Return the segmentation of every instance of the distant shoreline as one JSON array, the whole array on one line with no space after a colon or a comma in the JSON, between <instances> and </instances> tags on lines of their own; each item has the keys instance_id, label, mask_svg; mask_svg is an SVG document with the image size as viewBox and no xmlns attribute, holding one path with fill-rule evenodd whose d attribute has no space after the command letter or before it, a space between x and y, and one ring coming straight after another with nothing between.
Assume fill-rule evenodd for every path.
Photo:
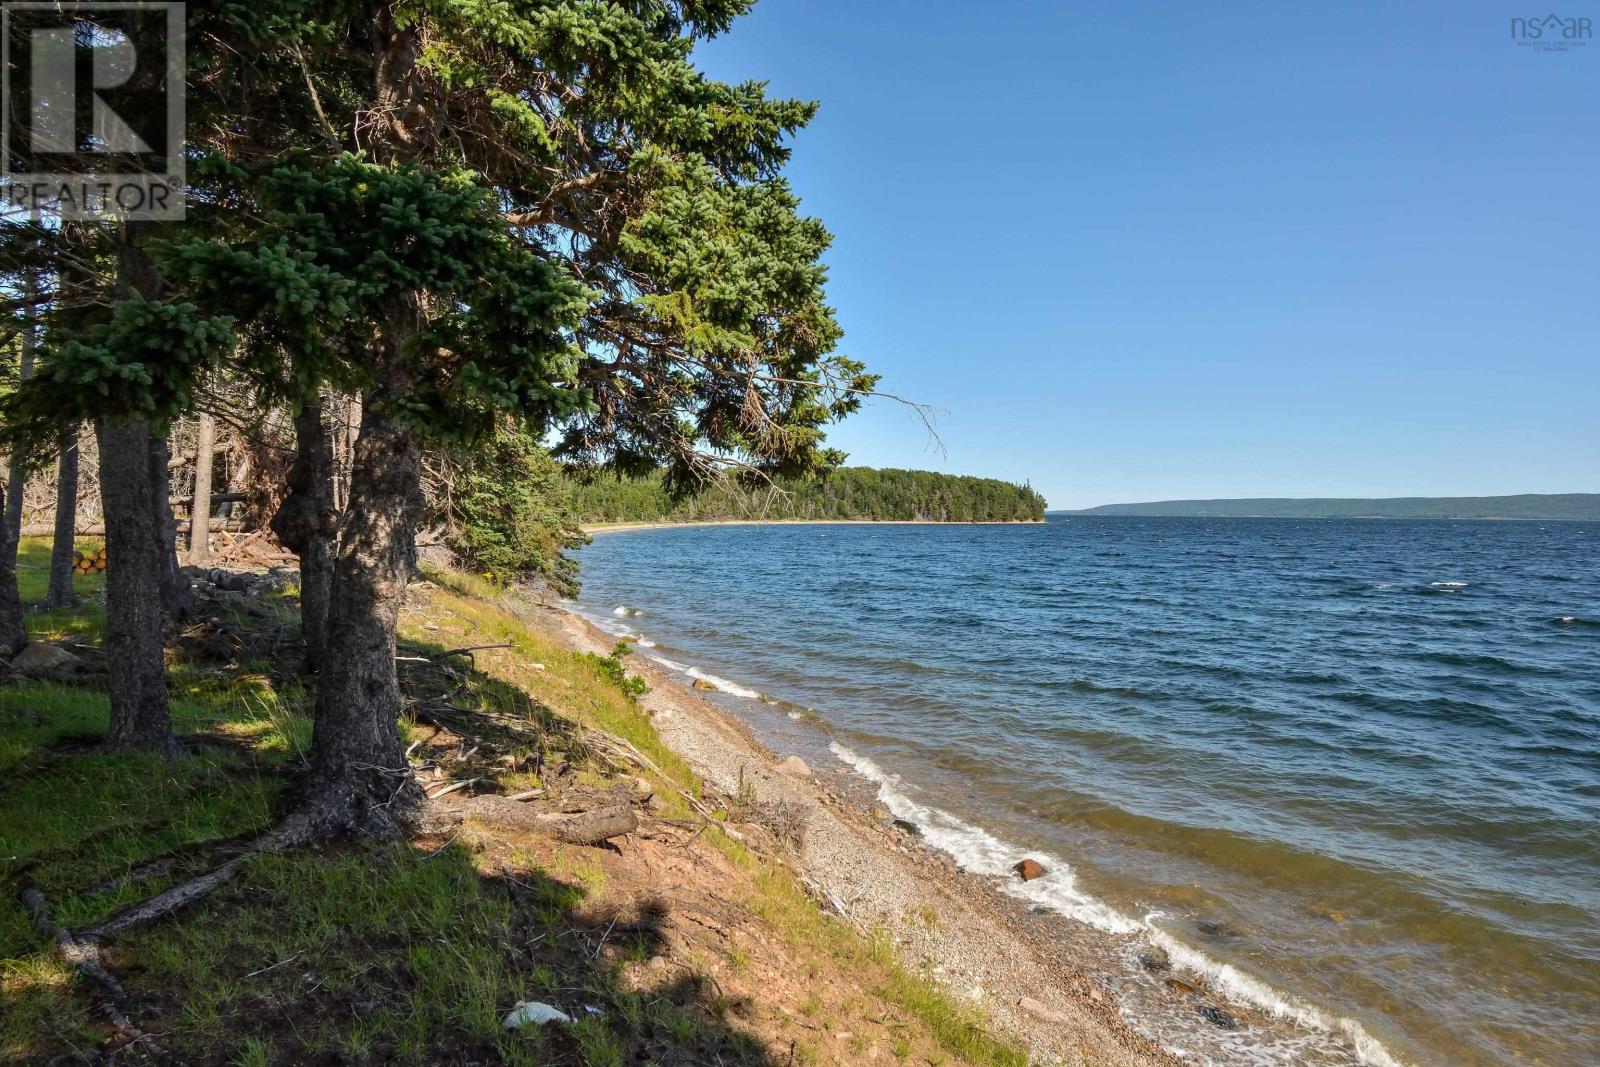
<instances>
[{"instance_id":1,"label":"distant shoreline","mask_svg":"<svg viewBox=\"0 0 1600 1067\"><path fill-rule=\"evenodd\" d=\"M1354 514L1326 515L1251 514L1220 514L1212 513L1104 511L1089 509L1073 511L1046 511L1046 522L1050 518L1108 517L1113 518L1154 518L1284 520L1295 521L1416 521L1445 522L1475 521L1494 522L1599 522L1600 517L1467 515L1410 515Z\"/></svg>"},{"instance_id":2,"label":"distant shoreline","mask_svg":"<svg viewBox=\"0 0 1600 1067\"><path fill-rule=\"evenodd\" d=\"M996 520L950 521L915 519L907 520L815 519L737 520L736 519L672 522L668 521L605 523L584 523L580 528L587 534L596 534L667 528L729 526L881 525L978 526L1029 525L1043 525L1046 520Z\"/></svg>"},{"instance_id":3,"label":"distant shoreline","mask_svg":"<svg viewBox=\"0 0 1600 1067\"><path fill-rule=\"evenodd\" d=\"M1423 519L1454 521L1600 521L1600 493L1566 493L1562 494L1519 494L1491 496L1387 497L1273 497L1217 498L1118 503L1083 509L1046 509L1049 516L1104 516L1133 517L1340 519L1402 520Z\"/></svg>"}]
</instances>

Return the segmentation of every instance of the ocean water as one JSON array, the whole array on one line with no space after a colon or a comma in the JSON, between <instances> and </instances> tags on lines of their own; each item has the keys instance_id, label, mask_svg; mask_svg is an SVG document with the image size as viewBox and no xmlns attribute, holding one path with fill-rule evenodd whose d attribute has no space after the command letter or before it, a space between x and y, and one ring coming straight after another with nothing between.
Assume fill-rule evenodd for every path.
<instances>
[{"instance_id":1,"label":"ocean water","mask_svg":"<svg viewBox=\"0 0 1600 1067\"><path fill-rule=\"evenodd\" d=\"M1000 875L1022 854L1046 857L1051 875L1010 892L1117 938L1167 946L1179 974L1293 1025L1288 1035L1253 1026L1207 1038L1153 1026L1155 1035L1205 1063L1600 1064L1600 523L1328 521L1075 517L1032 526L807 526L675 528L600 535L583 553L582 610L614 629L644 636L641 653L719 684L719 699L800 749L859 780L975 873ZM1169 1005L1159 983L1130 965L1116 983L1124 1009L1135 1020Z\"/></svg>"}]
</instances>

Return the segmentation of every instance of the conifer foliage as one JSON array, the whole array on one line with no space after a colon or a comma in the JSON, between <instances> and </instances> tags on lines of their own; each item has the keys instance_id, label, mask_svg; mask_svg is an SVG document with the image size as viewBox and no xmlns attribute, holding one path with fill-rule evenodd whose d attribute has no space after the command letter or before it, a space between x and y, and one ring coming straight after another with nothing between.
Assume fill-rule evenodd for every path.
<instances>
[{"instance_id":1,"label":"conifer foliage","mask_svg":"<svg viewBox=\"0 0 1600 1067\"><path fill-rule=\"evenodd\" d=\"M121 236L147 284L131 286L115 266L101 278L102 317L51 329L41 375L5 399L6 443L18 457L45 455L68 423L160 427L191 410L204 388L225 380L293 413L300 448L279 530L303 559L309 663L318 668L316 725L303 821L313 835L403 833L423 807L400 746L393 632L426 511L420 486L426 456L485 457L460 481L458 549L490 570L517 566L505 530L566 528L539 496L558 481L534 442L580 470L662 471L670 488L690 487L721 471L796 477L831 468L843 458L824 446L823 426L857 408L877 379L835 349L841 334L824 294L827 230L801 208L782 175L790 139L815 113L815 104L769 98L760 84L710 81L693 64L695 42L731 30L747 0L222 0L190 7L191 200L187 220ZM360 415L342 511L334 515L322 403L328 398L357 397ZM147 646L122 673L141 682L141 714L154 722L165 692ZM144 596L162 577L146 575L112 596ZM560 532L544 547L553 556L573 535ZM545 568L559 588L571 570Z\"/></svg>"}]
</instances>

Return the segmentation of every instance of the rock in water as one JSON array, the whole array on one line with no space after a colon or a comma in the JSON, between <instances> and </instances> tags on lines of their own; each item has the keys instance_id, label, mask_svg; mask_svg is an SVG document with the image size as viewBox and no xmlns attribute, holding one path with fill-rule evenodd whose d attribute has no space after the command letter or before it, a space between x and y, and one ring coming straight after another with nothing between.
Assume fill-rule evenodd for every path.
<instances>
[{"instance_id":1,"label":"rock in water","mask_svg":"<svg viewBox=\"0 0 1600 1067\"><path fill-rule=\"evenodd\" d=\"M918 837L922 836L921 828L913 822L904 819L896 818L891 825L910 835Z\"/></svg>"},{"instance_id":2,"label":"rock in water","mask_svg":"<svg viewBox=\"0 0 1600 1067\"><path fill-rule=\"evenodd\" d=\"M803 779L810 778L812 774L811 770L804 760L797 756L790 756L781 761L777 766L777 770L781 773L792 778Z\"/></svg>"},{"instance_id":3,"label":"rock in water","mask_svg":"<svg viewBox=\"0 0 1600 1067\"><path fill-rule=\"evenodd\" d=\"M1165 949L1156 947L1139 955L1138 960L1143 969L1153 974L1170 970L1170 957Z\"/></svg>"},{"instance_id":4,"label":"rock in water","mask_svg":"<svg viewBox=\"0 0 1600 1067\"><path fill-rule=\"evenodd\" d=\"M1168 990L1172 992L1187 995L1195 995L1201 991L1196 986L1177 978L1169 977L1165 983Z\"/></svg>"},{"instance_id":5,"label":"rock in water","mask_svg":"<svg viewBox=\"0 0 1600 1067\"><path fill-rule=\"evenodd\" d=\"M1229 1013L1210 1004L1200 1006L1197 1010L1200 1015L1221 1029L1230 1030L1236 1030L1239 1026L1237 1019Z\"/></svg>"},{"instance_id":6,"label":"rock in water","mask_svg":"<svg viewBox=\"0 0 1600 1067\"><path fill-rule=\"evenodd\" d=\"M1025 858L1011 869L1025 882L1034 880L1047 874L1048 870L1039 862L1031 858Z\"/></svg>"},{"instance_id":7,"label":"rock in water","mask_svg":"<svg viewBox=\"0 0 1600 1067\"><path fill-rule=\"evenodd\" d=\"M711 682L703 678L697 678L693 680L692 686L695 690L708 691L717 691L717 687Z\"/></svg>"},{"instance_id":8,"label":"rock in water","mask_svg":"<svg viewBox=\"0 0 1600 1067\"><path fill-rule=\"evenodd\" d=\"M33 640L15 654L10 662L11 668L17 672L40 678L61 678L75 674L84 664L81 658L55 645Z\"/></svg>"}]
</instances>

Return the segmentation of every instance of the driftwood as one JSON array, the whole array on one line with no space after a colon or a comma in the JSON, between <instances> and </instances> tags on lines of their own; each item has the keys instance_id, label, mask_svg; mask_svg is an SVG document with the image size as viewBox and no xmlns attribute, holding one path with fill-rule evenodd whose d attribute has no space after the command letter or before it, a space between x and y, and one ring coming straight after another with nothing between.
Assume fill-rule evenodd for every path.
<instances>
[{"instance_id":1,"label":"driftwood","mask_svg":"<svg viewBox=\"0 0 1600 1067\"><path fill-rule=\"evenodd\" d=\"M566 814L531 811L525 804L498 796L480 796L446 807L442 813L452 817L469 817L500 827L534 831L570 844L593 845L632 832L638 828L638 819L630 803L620 803L573 814Z\"/></svg>"}]
</instances>

